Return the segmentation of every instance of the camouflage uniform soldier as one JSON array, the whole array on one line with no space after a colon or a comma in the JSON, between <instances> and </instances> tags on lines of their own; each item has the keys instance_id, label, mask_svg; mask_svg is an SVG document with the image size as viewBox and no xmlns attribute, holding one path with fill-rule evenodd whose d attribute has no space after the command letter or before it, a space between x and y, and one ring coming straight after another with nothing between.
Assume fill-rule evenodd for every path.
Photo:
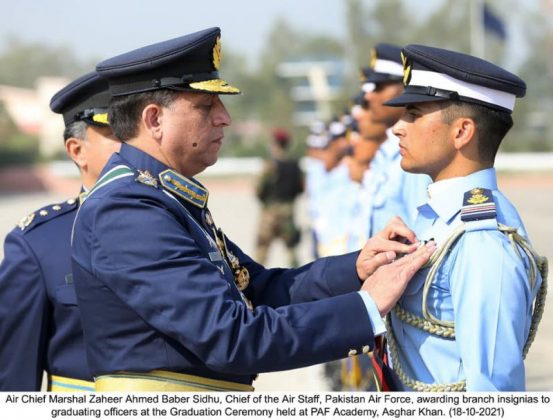
<instances>
[{"instance_id":1,"label":"camouflage uniform soldier","mask_svg":"<svg viewBox=\"0 0 553 420\"><path fill-rule=\"evenodd\" d=\"M295 248L300 239L300 231L294 222L294 202L297 196L303 192L303 176L297 161L287 157L287 149L290 143L290 137L286 131L278 129L273 132L273 140L271 150L271 159L266 162L256 190L257 196L262 204L262 209L257 240L257 261L264 265L271 244L274 239L281 238L284 242L289 253L289 264L296 267L298 263Z\"/></svg>"}]
</instances>

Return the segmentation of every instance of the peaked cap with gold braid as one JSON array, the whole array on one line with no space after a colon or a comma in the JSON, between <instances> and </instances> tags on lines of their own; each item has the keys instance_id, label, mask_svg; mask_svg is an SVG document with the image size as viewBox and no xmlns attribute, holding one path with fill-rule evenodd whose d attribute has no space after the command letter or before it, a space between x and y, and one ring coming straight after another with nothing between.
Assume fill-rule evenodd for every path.
<instances>
[{"instance_id":1,"label":"peaked cap with gold braid","mask_svg":"<svg viewBox=\"0 0 553 420\"><path fill-rule=\"evenodd\" d=\"M165 41L153 44L128 52L106 60L98 64L96 69L101 76L107 78L112 96L120 96L164 89L221 94L239 94L240 90L219 78L219 70L221 59L221 32L219 28L214 27Z\"/></svg>"}]
</instances>

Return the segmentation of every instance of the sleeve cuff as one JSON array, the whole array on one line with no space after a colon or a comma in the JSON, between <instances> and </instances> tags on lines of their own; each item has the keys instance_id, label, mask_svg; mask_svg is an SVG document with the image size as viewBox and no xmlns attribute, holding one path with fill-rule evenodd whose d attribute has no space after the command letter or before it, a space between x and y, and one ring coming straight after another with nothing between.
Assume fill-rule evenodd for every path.
<instances>
[{"instance_id":1,"label":"sleeve cuff","mask_svg":"<svg viewBox=\"0 0 553 420\"><path fill-rule=\"evenodd\" d=\"M360 251L356 251L344 255L327 257L324 275L332 296L336 296L347 293L358 291L361 286L362 281L358 278L356 267L356 262L359 255Z\"/></svg>"},{"instance_id":2,"label":"sleeve cuff","mask_svg":"<svg viewBox=\"0 0 553 420\"><path fill-rule=\"evenodd\" d=\"M362 290L357 292L361 297L363 301L367 311L373 332L375 337L381 335L386 332L385 324L380 315L380 313L375 303L371 297L368 292Z\"/></svg>"}]
</instances>

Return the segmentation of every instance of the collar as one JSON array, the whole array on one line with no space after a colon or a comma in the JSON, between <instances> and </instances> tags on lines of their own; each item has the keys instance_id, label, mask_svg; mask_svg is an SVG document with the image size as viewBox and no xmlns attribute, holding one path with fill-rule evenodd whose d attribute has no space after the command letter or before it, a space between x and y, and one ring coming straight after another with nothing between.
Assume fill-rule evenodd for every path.
<instances>
[{"instance_id":1,"label":"collar","mask_svg":"<svg viewBox=\"0 0 553 420\"><path fill-rule=\"evenodd\" d=\"M429 206L444 222L449 223L452 218L459 213L463 205L463 201L464 193L474 188L483 188L491 190L497 190L497 182L495 168L490 168L476 172L464 177L452 178L436 182L428 186L429 199L427 203L419 208L419 212L422 207Z\"/></svg>"},{"instance_id":2,"label":"collar","mask_svg":"<svg viewBox=\"0 0 553 420\"><path fill-rule=\"evenodd\" d=\"M130 164L130 166L141 171L148 171L154 178L158 178L160 173L166 170L171 169L163 163L154 158L148 154L137 148L124 142L123 141L119 154L124 160Z\"/></svg>"},{"instance_id":3,"label":"collar","mask_svg":"<svg viewBox=\"0 0 553 420\"><path fill-rule=\"evenodd\" d=\"M168 191L200 208L204 208L207 204L208 192L203 185L193 178L188 178L159 161L148 154L133 146L123 143L119 155L133 167L138 171L137 182L142 182L148 185L156 187L158 182Z\"/></svg>"}]
</instances>

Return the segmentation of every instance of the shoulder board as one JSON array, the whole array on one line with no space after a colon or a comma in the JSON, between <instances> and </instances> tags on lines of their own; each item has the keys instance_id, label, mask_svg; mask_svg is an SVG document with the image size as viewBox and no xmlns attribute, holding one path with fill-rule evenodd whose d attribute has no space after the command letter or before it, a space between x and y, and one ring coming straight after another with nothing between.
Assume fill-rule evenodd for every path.
<instances>
[{"instance_id":1,"label":"shoulder board","mask_svg":"<svg viewBox=\"0 0 553 420\"><path fill-rule=\"evenodd\" d=\"M27 232L40 225L59 216L64 214L77 208L78 204L78 198L71 198L63 202L46 206L24 217L17 223L17 227L22 231Z\"/></svg>"},{"instance_id":2,"label":"shoulder board","mask_svg":"<svg viewBox=\"0 0 553 420\"><path fill-rule=\"evenodd\" d=\"M208 198L208 191L201 184L181 175L173 170L167 170L159 173L159 179L162 186L171 193L180 197L194 205L200 208L206 207Z\"/></svg>"},{"instance_id":3,"label":"shoulder board","mask_svg":"<svg viewBox=\"0 0 553 420\"><path fill-rule=\"evenodd\" d=\"M491 190L482 188L474 188L464 193L463 205L461 211L461 221L468 222L489 219L496 219L496 207Z\"/></svg>"}]
</instances>

